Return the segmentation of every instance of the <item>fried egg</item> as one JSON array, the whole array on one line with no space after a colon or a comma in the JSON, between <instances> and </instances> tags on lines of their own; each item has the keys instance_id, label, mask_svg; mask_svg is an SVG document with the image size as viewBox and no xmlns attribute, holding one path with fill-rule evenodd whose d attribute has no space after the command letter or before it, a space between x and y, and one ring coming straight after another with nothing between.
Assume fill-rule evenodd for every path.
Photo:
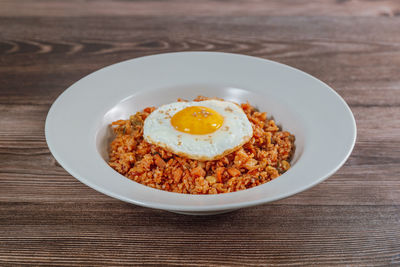
<instances>
[{"instance_id":1,"label":"fried egg","mask_svg":"<svg viewBox=\"0 0 400 267\"><path fill-rule=\"evenodd\" d=\"M187 158L205 161L206 160L216 160L234 151L250 140L253 134L252 126L241 107L231 102L218 100L205 100L198 102L177 102L161 106L150 114L144 121L143 134L145 140L150 143L161 147L173 153Z\"/></svg>"}]
</instances>

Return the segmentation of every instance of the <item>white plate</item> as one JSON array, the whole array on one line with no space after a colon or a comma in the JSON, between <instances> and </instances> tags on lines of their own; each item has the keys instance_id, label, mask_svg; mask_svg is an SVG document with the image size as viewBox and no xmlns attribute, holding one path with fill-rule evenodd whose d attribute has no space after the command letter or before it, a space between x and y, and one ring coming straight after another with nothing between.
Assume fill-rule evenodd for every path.
<instances>
[{"instance_id":1,"label":"white plate","mask_svg":"<svg viewBox=\"0 0 400 267\"><path fill-rule=\"evenodd\" d=\"M59 163L72 175L85 184L109 196L137 205L187 214L213 214L256 205L284 198L305 190L323 181L339 169L350 155L356 140L356 125L352 112L342 98L326 84L303 72L288 66L271 61L243 55L208 52L182 52L149 56L126 61L106 67L87 76L74 84L58 97L52 106L47 116L45 129L46 139L51 152ZM157 106L175 101L179 97L193 100L197 95L214 96L238 102L248 101L275 119L278 124L296 136L296 149L291 169L273 181L256 187L238 192L214 195L193 195L173 193L150 188L130 180L115 171L107 165L107 150L110 138L109 123L118 119L125 119L146 106Z\"/></svg>"}]
</instances>

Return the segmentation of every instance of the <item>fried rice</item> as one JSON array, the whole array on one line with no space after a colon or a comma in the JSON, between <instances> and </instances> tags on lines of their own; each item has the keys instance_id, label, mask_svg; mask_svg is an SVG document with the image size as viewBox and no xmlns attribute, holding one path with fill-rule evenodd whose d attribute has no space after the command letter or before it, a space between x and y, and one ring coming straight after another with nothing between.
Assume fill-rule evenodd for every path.
<instances>
[{"instance_id":1,"label":"fried rice","mask_svg":"<svg viewBox=\"0 0 400 267\"><path fill-rule=\"evenodd\" d=\"M272 180L278 177L290 168L290 160L294 151L294 136L286 131L281 131L272 119L268 119L266 112L260 112L248 103L240 105L253 127L253 136L251 140L235 151L218 160L208 161L193 160L176 155L160 147L146 142L143 138L143 123L147 116L157 108L149 107L131 116L128 120L118 120L111 124L115 137L110 145L109 160L109 165L119 173L134 181L153 188L179 193L194 194L213 194L233 192L257 186ZM193 101L203 101L209 98L199 96Z\"/></svg>"}]
</instances>

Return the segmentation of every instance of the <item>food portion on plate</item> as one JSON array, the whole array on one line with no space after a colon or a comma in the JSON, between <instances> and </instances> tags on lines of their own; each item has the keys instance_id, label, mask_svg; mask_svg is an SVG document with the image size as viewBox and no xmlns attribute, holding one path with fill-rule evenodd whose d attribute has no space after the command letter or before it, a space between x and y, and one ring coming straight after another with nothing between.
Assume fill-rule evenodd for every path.
<instances>
[{"instance_id":1,"label":"food portion on plate","mask_svg":"<svg viewBox=\"0 0 400 267\"><path fill-rule=\"evenodd\" d=\"M164 105L158 108L148 107L132 116L127 120L119 120L110 124L116 136L110 145L109 160L109 165L121 174L132 180L150 187L173 192L192 194L214 194L232 192L249 188L265 183L280 176L290 168L290 159L294 152L294 136L286 131L281 131L272 119L267 119L267 113L259 111L248 103L238 104L220 99L200 96L190 102L180 99L174 103Z\"/></svg>"}]
</instances>

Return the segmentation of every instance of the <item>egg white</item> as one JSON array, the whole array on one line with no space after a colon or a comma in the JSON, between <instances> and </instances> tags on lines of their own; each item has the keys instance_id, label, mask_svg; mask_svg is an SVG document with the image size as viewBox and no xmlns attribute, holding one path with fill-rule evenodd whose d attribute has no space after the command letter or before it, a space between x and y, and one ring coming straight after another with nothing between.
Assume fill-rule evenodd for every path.
<instances>
[{"instance_id":1,"label":"egg white","mask_svg":"<svg viewBox=\"0 0 400 267\"><path fill-rule=\"evenodd\" d=\"M143 135L145 140L150 143L160 146L173 153L187 158L205 161L206 160L216 160L232 152L250 140L253 134L252 126L243 110L237 105L228 101L214 100L207 100L198 102L177 102L161 106L150 114L144 122ZM188 106L202 106L210 108L214 110L224 117L223 125L213 133L201 135L195 135L178 131L172 126L170 121L173 115Z\"/></svg>"}]
</instances>

